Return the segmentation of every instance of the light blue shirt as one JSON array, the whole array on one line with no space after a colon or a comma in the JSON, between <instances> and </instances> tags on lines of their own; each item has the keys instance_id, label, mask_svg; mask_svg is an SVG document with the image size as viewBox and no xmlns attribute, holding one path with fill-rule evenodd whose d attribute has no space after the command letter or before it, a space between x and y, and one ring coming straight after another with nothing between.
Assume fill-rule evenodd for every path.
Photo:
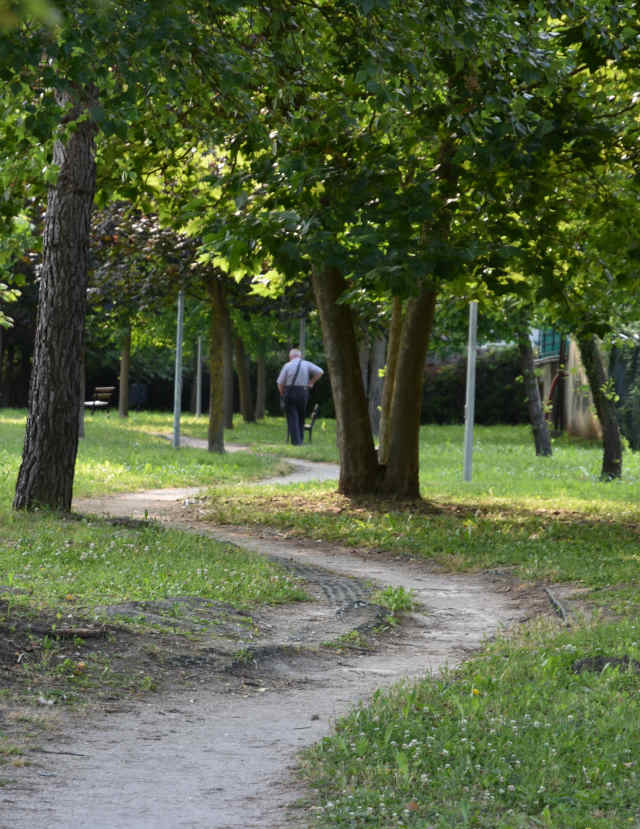
<instances>
[{"instance_id":1,"label":"light blue shirt","mask_svg":"<svg viewBox=\"0 0 640 829\"><path fill-rule=\"evenodd\" d=\"M310 379L319 378L324 372L320 367L305 359L296 357L283 365L276 381L278 385L291 386L299 363L300 367L297 375L295 378L295 385L305 387L309 385Z\"/></svg>"}]
</instances>

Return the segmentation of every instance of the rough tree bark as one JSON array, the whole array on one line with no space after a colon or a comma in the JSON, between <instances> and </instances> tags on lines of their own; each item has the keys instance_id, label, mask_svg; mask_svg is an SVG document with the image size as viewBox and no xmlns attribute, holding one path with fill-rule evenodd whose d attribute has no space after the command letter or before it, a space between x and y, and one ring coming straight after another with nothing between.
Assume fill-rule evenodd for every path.
<instances>
[{"instance_id":1,"label":"rough tree bark","mask_svg":"<svg viewBox=\"0 0 640 829\"><path fill-rule=\"evenodd\" d=\"M59 169L58 181L49 190L43 230L43 255L33 362L30 384L29 407L24 448L13 505L15 509L30 509L40 506L63 511L70 511L79 431L79 408L82 402L82 361L88 268L90 221L96 183L94 152L95 124L88 118L78 120L87 110L89 101L73 102L67 93L58 96L60 105L67 110L63 125L69 129L66 139L54 142L53 161Z\"/></svg>"},{"instance_id":2,"label":"rough tree bark","mask_svg":"<svg viewBox=\"0 0 640 829\"><path fill-rule=\"evenodd\" d=\"M130 366L131 344L131 328L128 324L121 339L120 362L119 389L119 401L118 408L120 417L124 418L128 417L129 411L129 384Z\"/></svg>"},{"instance_id":3,"label":"rough tree bark","mask_svg":"<svg viewBox=\"0 0 640 829\"><path fill-rule=\"evenodd\" d=\"M594 335L583 335L578 337L578 344L597 414L601 425L603 436L603 458L601 474L601 480L609 480L622 477L622 445L614 400L607 390L607 374L597 339Z\"/></svg>"},{"instance_id":4,"label":"rough tree bark","mask_svg":"<svg viewBox=\"0 0 640 829\"><path fill-rule=\"evenodd\" d=\"M312 282L320 317L337 421L340 468L339 491L347 496L375 492L380 488L381 470L374 449L366 398L364 394L358 348L351 310L339 301L346 288L345 280L337 268L328 267L313 267Z\"/></svg>"},{"instance_id":5,"label":"rough tree bark","mask_svg":"<svg viewBox=\"0 0 640 829\"><path fill-rule=\"evenodd\" d=\"M432 329L436 300L436 291L425 284L418 296L408 300L398 349L397 363L389 424L389 452L384 475L384 491L389 494L409 498L419 498L419 440L421 404L425 362Z\"/></svg>"},{"instance_id":6,"label":"rough tree bark","mask_svg":"<svg viewBox=\"0 0 640 829\"><path fill-rule=\"evenodd\" d=\"M522 375L524 380L529 418L534 440L536 455L541 456L552 456L551 442L543 405L541 400L538 381L535 372L533 351L527 327L518 331L518 345Z\"/></svg>"},{"instance_id":7,"label":"rough tree bark","mask_svg":"<svg viewBox=\"0 0 640 829\"><path fill-rule=\"evenodd\" d=\"M210 302L210 345L209 366L210 376L209 399L208 450L212 452L224 453L224 412L225 390L224 385L225 363L224 333L225 323L225 293L221 280L212 274L207 282L207 290Z\"/></svg>"}]
</instances>

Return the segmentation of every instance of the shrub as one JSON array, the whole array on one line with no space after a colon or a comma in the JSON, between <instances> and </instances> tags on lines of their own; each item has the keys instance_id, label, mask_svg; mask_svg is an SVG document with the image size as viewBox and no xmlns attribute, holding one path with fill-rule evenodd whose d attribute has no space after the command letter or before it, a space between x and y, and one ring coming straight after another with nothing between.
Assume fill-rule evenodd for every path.
<instances>
[{"instance_id":1,"label":"shrub","mask_svg":"<svg viewBox=\"0 0 640 829\"><path fill-rule=\"evenodd\" d=\"M476 387L475 420L481 425L526 423L528 419L526 402L523 384L519 382L520 368L518 352L516 346L492 348L478 355L476 370ZM421 415L421 423L452 424L464 422L467 360L465 356L440 365L431 365L426 369Z\"/></svg>"}]
</instances>

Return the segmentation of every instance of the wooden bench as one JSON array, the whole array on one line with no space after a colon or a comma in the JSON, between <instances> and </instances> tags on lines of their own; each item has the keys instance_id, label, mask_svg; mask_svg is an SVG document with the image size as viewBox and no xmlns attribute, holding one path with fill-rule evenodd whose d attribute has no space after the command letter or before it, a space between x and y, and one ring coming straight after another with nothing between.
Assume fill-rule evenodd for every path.
<instances>
[{"instance_id":1,"label":"wooden bench","mask_svg":"<svg viewBox=\"0 0 640 829\"><path fill-rule=\"evenodd\" d=\"M312 431L316 420L317 420L319 412L319 405L320 404L316 403L313 408L311 414L309 422L304 424L304 431L308 433L309 437L309 442L312 442Z\"/></svg>"},{"instance_id":2,"label":"wooden bench","mask_svg":"<svg viewBox=\"0 0 640 829\"><path fill-rule=\"evenodd\" d=\"M91 410L92 412L98 409L103 409L108 408L111 404L113 396L116 390L116 386L102 386L98 387L95 387L92 399L84 402L84 407Z\"/></svg>"}]
</instances>

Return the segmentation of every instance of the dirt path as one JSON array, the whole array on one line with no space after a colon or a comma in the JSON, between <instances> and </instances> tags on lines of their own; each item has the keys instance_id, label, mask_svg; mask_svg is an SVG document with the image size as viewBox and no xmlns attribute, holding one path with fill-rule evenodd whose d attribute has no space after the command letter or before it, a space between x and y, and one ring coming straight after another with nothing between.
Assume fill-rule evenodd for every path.
<instances>
[{"instance_id":1,"label":"dirt path","mask_svg":"<svg viewBox=\"0 0 640 829\"><path fill-rule=\"evenodd\" d=\"M103 501L82 501L74 505L77 510L97 514L156 517L272 556L304 578L313 602L258 614L259 632L243 666L230 666L244 680L226 689L194 671L182 691L148 696L145 701L117 705L68 730L65 737L47 746L36 765L0 791L0 826L15 829L125 829L177 829L183 827L202 829L303 827L309 817L305 807L292 805L304 796L294 775L297 752L329 732L333 721L379 687L455 665L499 629L532 614L533 599L487 577L439 573L420 562L363 558L354 551L242 529L190 524L184 504L197 495L195 490L171 490L119 496ZM372 583L412 588L423 608L391 634L377 639L375 652L317 650L316 645L354 629L371 630L379 619L379 609L367 602ZM312 474L308 468L293 473L299 476Z\"/></svg>"}]
</instances>

